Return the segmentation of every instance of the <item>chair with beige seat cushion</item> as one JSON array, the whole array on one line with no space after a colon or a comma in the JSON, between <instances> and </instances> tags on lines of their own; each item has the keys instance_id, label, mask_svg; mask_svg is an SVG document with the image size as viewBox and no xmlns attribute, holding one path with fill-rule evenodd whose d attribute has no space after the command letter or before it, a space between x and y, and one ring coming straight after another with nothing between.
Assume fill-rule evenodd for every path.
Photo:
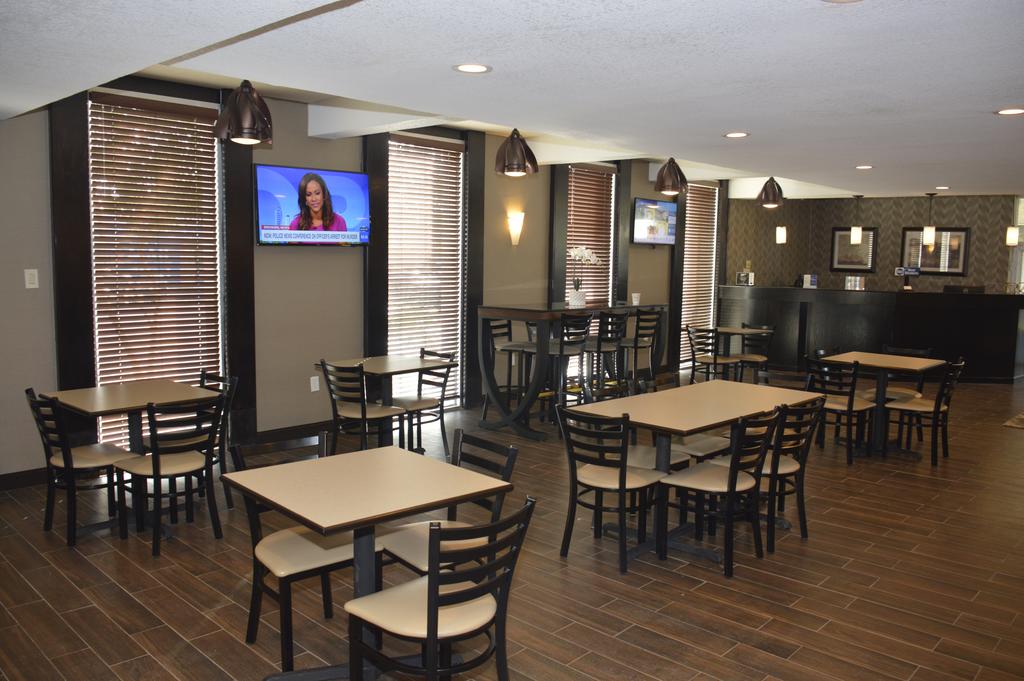
<instances>
[{"instance_id":1,"label":"chair with beige seat cushion","mask_svg":"<svg viewBox=\"0 0 1024 681\"><path fill-rule=\"evenodd\" d=\"M768 356L772 338L774 334L774 326L768 325L756 325L743 322L742 329L751 329L763 331L763 333L741 335L742 353L736 356L740 361L739 375L738 380L742 381L746 367L752 367L754 371L754 383L768 382Z\"/></svg>"},{"instance_id":2,"label":"chair with beige seat cushion","mask_svg":"<svg viewBox=\"0 0 1024 681\"><path fill-rule=\"evenodd\" d=\"M405 447L404 419L407 411L401 407L367 403L364 371L362 365L344 366L331 364L322 359L320 363L331 403L333 424L331 433L330 454L336 453L338 435L354 423L358 426L360 439L360 450L368 449L369 424L373 422L376 426L379 447L383 445L383 431L391 426L391 419L398 418L399 446Z\"/></svg>"},{"instance_id":3,"label":"chair with beige seat cushion","mask_svg":"<svg viewBox=\"0 0 1024 681\"><path fill-rule=\"evenodd\" d=\"M479 437L467 434L461 429L456 429L454 436L452 454L452 465L463 467L497 477L508 483L511 479L519 451L515 446L501 445ZM429 560L427 555L429 528L432 521L425 521L388 528L388 533L378 538L378 547L383 549L385 554L421 575L426 574ZM501 516L505 495L504 490L491 498L484 498L470 502L490 512L490 522L496 522ZM457 520L458 506L448 508L448 518L440 523L445 528L470 526L467 522Z\"/></svg>"},{"instance_id":4,"label":"chair with beige seat cushion","mask_svg":"<svg viewBox=\"0 0 1024 681\"><path fill-rule=\"evenodd\" d=\"M714 378L728 378L731 369L734 374L739 371L740 361L737 357L724 356L719 354L719 334L715 328L704 328L689 325L685 326L687 337L685 366L690 372L690 384L696 382L696 374L702 371L705 381Z\"/></svg>"},{"instance_id":5,"label":"chair with beige seat cushion","mask_svg":"<svg viewBox=\"0 0 1024 681\"><path fill-rule=\"evenodd\" d=\"M640 353L646 351L648 359L648 378L653 380L656 375L654 348L661 326L662 312L656 308L642 308L636 310L633 334L622 339L621 346L627 350L627 376L635 380L639 378L639 359Z\"/></svg>"},{"instance_id":6,"label":"chair with beige seat cushion","mask_svg":"<svg viewBox=\"0 0 1024 681\"><path fill-rule=\"evenodd\" d=\"M449 678L484 664L494 656L498 681L509 681L506 624L512 579L536 502L529 496L523 508L499 521L476 527L445 528L439 523L431 523L428 530L428 571L423 577L346 602L344 607L349 616L349 679L362 681L364 660L384 672L395 671L435 680ZM381 647L366 639L368 626L375 633L420 644L420 665L384 654L387 645ZM472 658L453 663L452 643L486 635L487 643L482 652L468 653Z\"/></svg>"},{"instance_id":7,"label":"chair with beige seat cushion","mask_svg":"<svg viewBox=\"0 0 1024 681\"><path fill-rule=\"evenodd\" d=\"M130 485L137 522L141 526L148 502L152 500L152 555L160 556L161 524L164 497L168 498L172 521L176 520L176 510L179 496L184 498L187 522L193 520L193 495L204 488L214 536L219 539L222 535L217 506L212 488L216 438L220 425L225 396L219 395L213 398L174 405L156 406L150 403L147 407L151 454L123 459L113 464L117 474L121 539L127 539L127 524L125 494ZM184 478L184 492L177 492L175 487L170 487L165 493L163 483L179 478ZM132 476L126 483L125 474ZM152 480L152 492L147 488Z\"/></svg>"},{"instance_id":8,"label":"chair with beige seat cushion","mask_svg":"<svg viewBox=\"0 0 1024 681\"><path fill-rule=\"evenodd\" d=\"M775 513L784 510L784 501L786 496L795 494L801 538L808 539L808 529L804 485L805 475L811 443L821 425L824 414L824 397L800 406L780 406L779 421L774 434L769 455L762 468L762 475L768 475L769 486L767 532L766 548L769 553L775 552Z\"/></svg>"},{"instance_id":9,"label":"chair with beige seat cushion","mask_svg":"<svg viewBox=\"0 0 1024 681\"><path fill-rule=\"evenodd\" d=\"M66 427L64 410L56 399L37 396L32 388L27 388L25 393L42 441L47 481L46 505L44 512L44 532L52 529L56 490L61 489L66 491L66 510L67 516L66 539L68 546L75 546L77 534L77 490L107 489L108 516L113 517L116 513L114 463L132 455L128 451L109 443L101 443L75 447L71 447ZM102 472L105 476L105 481L95 484L78 481L78 474Z\"/></svg>"},{"instance_id":10,"label":"chair with beige seat cushion","mask_svg":"<svg viewBox=\"0 0 1024 681\"><path fill-rule=\"evenodd\" d=\"M777 425L777 411L742 419L731 427L729 466L720 466L710 462L701 463L662 478L658 484L664 487L680 489L695 496L695 538L702 541L706 516L709 512L713 519L721 515L725 531L723 565L725 577L731 577L733 573L733 544L734 522L737 517L748 519L751 524L757 558L763 557L759 521L760 482L768 447ZM658 552L661 557L666 557L667 509L663 507L658 516ZM660 494L659 504L667 504L667 494Z\"/></svg>"},{"instance_id":11,"label":"chair with beige seat cushion","mask_svg":"<svg viewBox=\"0 0 1024 681\"><path fill-rule=\"evenodd\" d=\"M624 574L627 570L626 527L627 513L637 512L638 522L637 533L639 542L645 541L649 493L653 492L654 484L667 474L660 471L632 466L629 457L629 415L618 418L606 418L579 414L560 407L558 411L558 420L562 436L565 442L569 467L569 505L560 553L562 557L567 557L578 506L593 510L594 538L600 538L603 533L603 512L615 512L618 517L619 568ZM615 495L617 502L614 506L604 504L605 493ZM638 499L637 503L630 502L634 498Z\"/></svg>"},{"instance_id":12,"label":"chair with beige seat cushion","mask_svg":"<svg viewBox=\"0 0 1024 681\"><path fill-rule=\"evenodd\" d=\"M422 427L424 423L439 422L440 430L445 456L449 457L449 445L445 425L445 401L451 369L451 365L442 368L422 370L418 373L417 392L415 396L396 396L393 401L394 405L406 410L408 422L408 438L411 451L424 452L422 441ZM420 348L420 359L454 362L455 352L438 352Z\"/></svg>"},{"instance_id":13,"label":"chair with beige seat cushion","mask_svg":"<svg viewBox=\"0 0 1024 681\"><path fill-rule=\"evenodd\" d=\"M957 385L965 363L962 357L955 363L947 365L936 395L933 399L924 398L892 402L887 405L890 414L895 414L900 425L899 431L902 435L904 422L906 422L906 446L910 448L911 432L910 423L912 419L929 426L931 441L931 465L938 466L938 441L941 433L943 458L948 458L949 453L948 438L948 417L953 391Z\"/></svg>"},{"instance_id":14,"label":"chair with beige seat cushion","mask_svg":"<svg viewBox=\"0 0 1024 681\"><path fill-rule=\"evenodd\" d=\"M806 361L807 367L807 377L806 390L826 395L824 425L818 430L817 437L818 446L823 448L827 425L831 423L835 426L837 433L844 424L847 464L853 464L853 449L855 441L859 444L863 443L865 426L873 427L870 418L876 403L857 397L857 383L860 372L860 365L857 361L851 364L835 363L808 357ZM833 415L833 422L828 420L829 415ZM885 424L878 424L884 428Z\"/></svg>"}]
</instances>

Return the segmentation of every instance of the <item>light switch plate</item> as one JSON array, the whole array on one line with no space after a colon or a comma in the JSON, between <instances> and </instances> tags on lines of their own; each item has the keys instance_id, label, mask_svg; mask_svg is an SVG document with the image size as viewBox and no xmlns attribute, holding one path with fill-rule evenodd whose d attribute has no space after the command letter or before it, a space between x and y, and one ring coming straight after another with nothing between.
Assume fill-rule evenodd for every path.
<instances>
[{"instance_id":1,"label":"light switch plate","mask_svg":"<svg viewBox=\"0 0 1024 681\"><path fill-rule=\"evenodd\" d=\"M310 392L316 392L320 390L320 377L315 375L310 377Z\"/></svg>"},{"instance_id":2,"label":"light switch plate","mask_svg":"<svg viewBox=\"0 0 1024 681\"><path fill-rule=\"evenodd\" d=\"M25 269L24 271L25 289L35 289L39 288L38 269Z\"/></svg>"}]
</instances>

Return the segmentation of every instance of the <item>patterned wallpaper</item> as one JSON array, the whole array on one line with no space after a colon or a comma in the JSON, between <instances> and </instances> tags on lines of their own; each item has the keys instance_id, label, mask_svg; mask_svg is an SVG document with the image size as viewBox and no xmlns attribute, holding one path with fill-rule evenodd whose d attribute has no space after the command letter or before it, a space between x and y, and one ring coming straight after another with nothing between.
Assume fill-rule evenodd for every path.
<instances>
[{"instance_id":1,"label":"patterned wallpaper","mask_svg":"<svg viewBox=\"0 0 1024 681\"><path fill-rule=\"evenodd\" d=\"M850 226L855 218L855 199L790 200L783 205L783 213L772 214L751 200L730 200L730 218L728 248L730 284L746 259L752 260L752 270L757 273L757 284L765 286L789 286L800 273L817 273L820 288L842 288L846 274L829 272L832 228ZM984 285L987 293L1003 293L1007 277L1010 251L1004 244L1005 229L1014 219L1014 196L957 196L934 198L933 221L938 227L966 227L971 229L966 277L923 275L912 280L915 290L930 292L941 291L944 285ZM903 279L892 275L899 262L903 227L922 226L928 218L928 198L921 197L866 198L862 200L860 220L863 226L879 228L876 273L864 275L866 290L899 290ZM789 243L783 246L774 244L774 225L789 221Z\"/></svg>"}]
</instances>

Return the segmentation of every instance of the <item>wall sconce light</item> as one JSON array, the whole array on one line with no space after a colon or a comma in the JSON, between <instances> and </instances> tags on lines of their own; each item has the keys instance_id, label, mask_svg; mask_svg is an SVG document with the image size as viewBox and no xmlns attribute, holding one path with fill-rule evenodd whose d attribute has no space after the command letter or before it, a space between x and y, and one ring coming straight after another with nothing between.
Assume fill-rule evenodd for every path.
<instances>
[{"instance_id":1,"label":"wall sconce light","mask_svg":"<svg viewBox=\"0 0 1024 681\"><path fill-rule=\"evenodd\" d=\"M855 219L858 224L854 226L851 226L850 235L850 241L851 245L860 245L862 242L862 227L860 224L860 200L864 195L855 195Z\"/></svg>"},{"instance_id":2,"label":"wall sconce light","mask_svg":"<svg viewBox=\"0 0 1024 681\"><path fill-rule=\"evenodd\" d=\"M787 244L787 226L776 226L775 231L775 240L776 244Z\"/></svg>"},{"instance_id":3,"label":"wall sconce light","mask_svg":"<svg viewBox=\"0 0 1024 681\"><path fill-rule=\"evenodd\" d=\"M213 136L221 140L227 140L246 145L254 145L263 142L272 142L272 120L270 112L264 100L248 80L243 80L239 86L229 94L213 128Z\"/></svg>"},{"instance_id":4,"label":"wall sconce light","mask_svg":"<svg viewBox=\"0 0 1024 681\"><path fill-rule=\"evenodd\" d=\"M525 215L525 213L520 211L512 211L507 214L508 229L511 242L513 246L518 246L520 241Z\"/></svg>"},{"instance_id":5,"label":"wall sconce light","mask_svg":"<svg viewBox=\"0 0 1024 681\"><path fill-rule=\"evenodd\" d=\"M669 158L666 162L659 170L655 183L655 190L667 196L676 196L680 194L685 194L688 188L688 181L680 168L674 158Z\"/></svg>"},{"instance_id":6,"label":"wall sconce light","mask_svg":"<svg viewBox=\"0 0 1024 681\"><path fill-rule=\"evenodd\" d=\"M497 152L495 162L495 172L511 177L519 177L538 172L539 166L535 156L518 130L514 128L509 137L503 141Z\"/></svg>"},{"instance_id":7,"label":"wall sconce light","mask_svg":"<svg viewBox=\"0 0 1024 681\"><path fill-rule=\"evenodd\" d=\"M936 235L936 228L933 223L932 218L933 200L936 193L934 192L925 193L929 197L928 220L922 231L922 244L925 246L930 246L934 247Z\"/></svg>"},{"instance_id":8,"label":"wall sconce light","mask_svg":"<svg viewBox=\"0 0 1024 681\"><path fill-rule=\"evenodd\" d=\"M781 206L783 202L783 193L781 187L773 176L768 178L757 198L758 202L765 208L771 209Z\"/></svg>"},{"instance_id":9,"label":"wall sconce light","mask_svg":"<svg viewBox=\"0 0 1024 681\"><path fill-rule=\"evenodd\" d=\"M1019 245L1020 230L1020 226L1008 226L1006 229L1006 234L1005 243L1007 246L1014 247Z\"/></svg>"}]
</instances>

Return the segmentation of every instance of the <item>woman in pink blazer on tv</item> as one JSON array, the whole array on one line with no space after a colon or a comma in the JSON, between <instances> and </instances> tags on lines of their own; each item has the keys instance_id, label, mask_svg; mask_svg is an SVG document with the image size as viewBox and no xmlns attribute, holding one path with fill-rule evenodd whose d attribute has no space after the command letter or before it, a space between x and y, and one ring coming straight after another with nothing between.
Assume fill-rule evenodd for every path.
<instances>
[{"instance_id":1,"label":"woman in pink blazer on tv","mask_svg":"<svg viewBox=\"0 0 1024 681\"><path fill-rule=\"evenodd\" d=\"M346 223L343 217L333 211L330 193L322 177L315 173L307 173L301 178L298 189L298 204L301 212L291 221L288 229L292 231L323 231L342 232L347 231Z\"/></svg>"}]
</instances>

